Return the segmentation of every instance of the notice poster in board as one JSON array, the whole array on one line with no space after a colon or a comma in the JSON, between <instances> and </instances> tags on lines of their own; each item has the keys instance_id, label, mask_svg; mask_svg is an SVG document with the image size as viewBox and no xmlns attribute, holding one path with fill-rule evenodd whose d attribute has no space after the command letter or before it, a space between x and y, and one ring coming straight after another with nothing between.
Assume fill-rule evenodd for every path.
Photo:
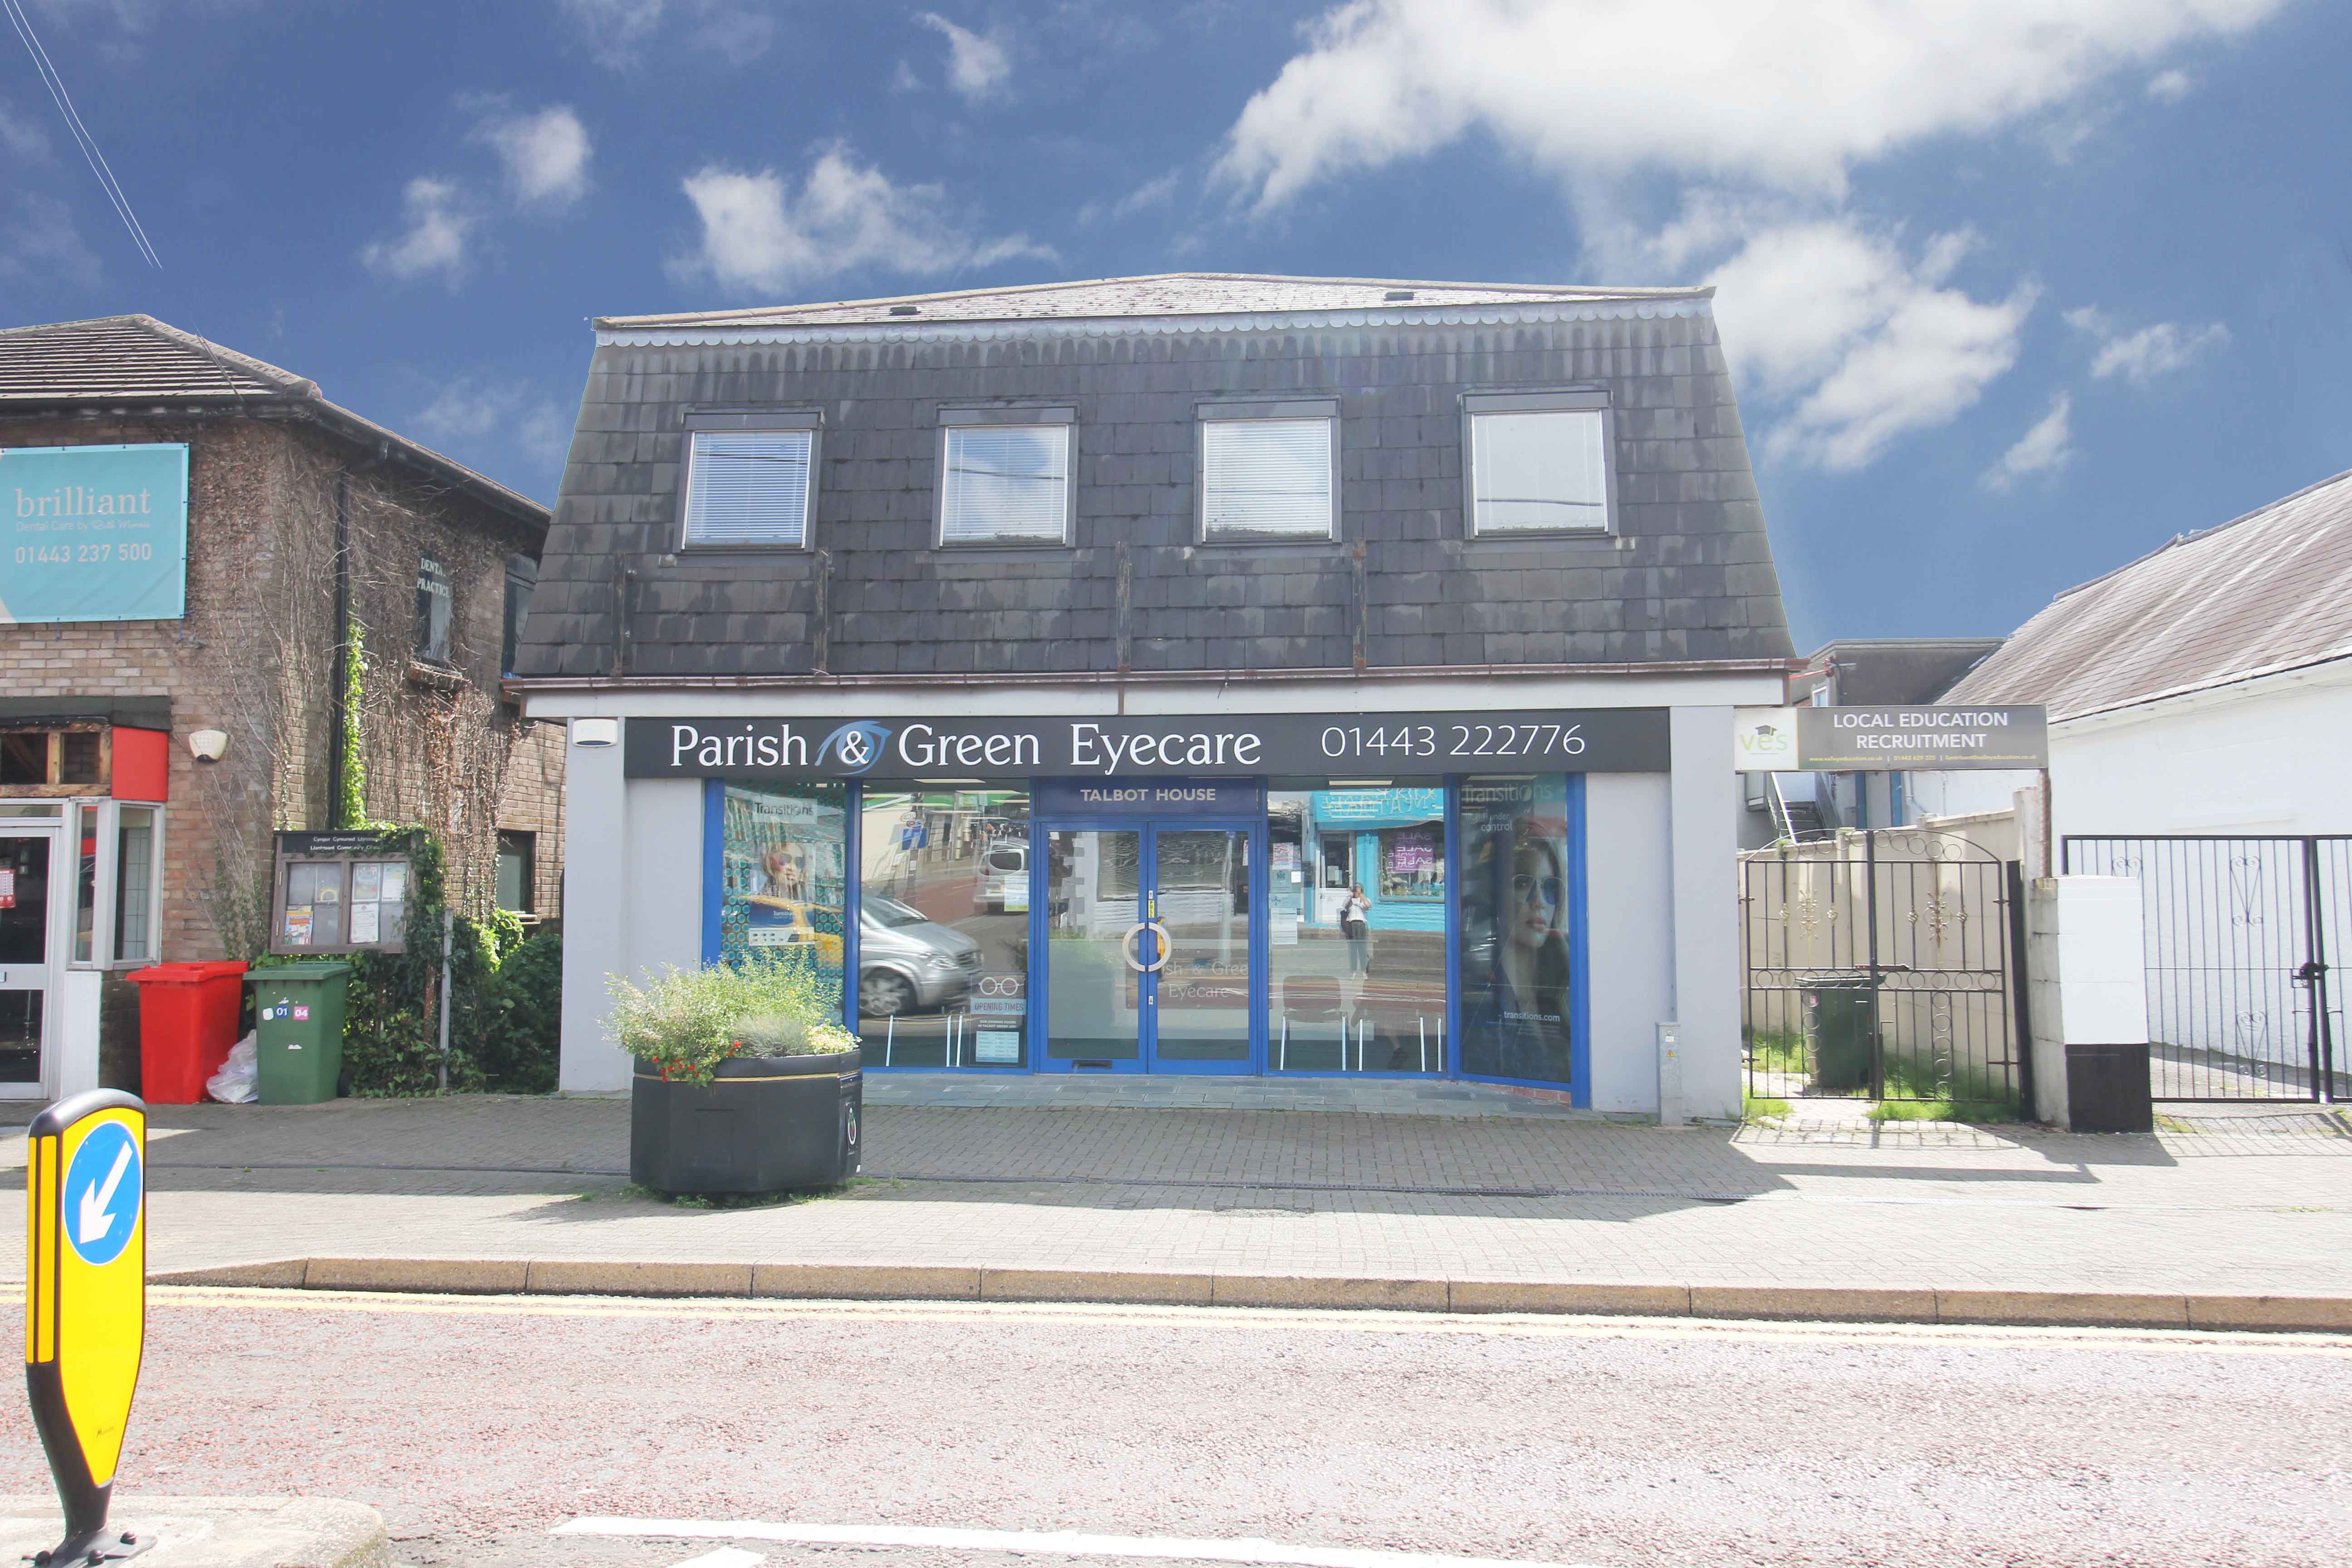
<instances>
[{"instance_id":1,"label":"notice poster in board","mask_svg":"<svg viewBox=\"0 0 2352 1568\"><path fill-rule=\"evenodd\" d=\"M278 954L320 956L367 952L404 952L412 871L407 832L285 832L277 835L270 951Z\"/></svg>"}]
</instances>

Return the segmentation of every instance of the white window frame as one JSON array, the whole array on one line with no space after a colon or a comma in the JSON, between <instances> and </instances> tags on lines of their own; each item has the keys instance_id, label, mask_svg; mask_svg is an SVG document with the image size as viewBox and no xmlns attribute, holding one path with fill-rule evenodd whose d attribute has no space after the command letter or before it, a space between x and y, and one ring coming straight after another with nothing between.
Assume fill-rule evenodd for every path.
<instances>
[{"instance_id":1,"label":"white window frame","mask_svg":"<svg viewBox=\"0 0 2352 1568\"><path fill-rule=\"evenodd\" d=\"M824 416L819 409L688 409L681 417L687 436L679 472L674 536L677 552L698 553L741 552L766 553L805 552L814 549L821 462L823 458ZM697 437L712 434L805 434L810 446L798 541L694 540L689 534Z\"/></svg>"},{"instance_id":2,"label":"white window frame","mask_svg":"<svg viewBox=\"0 0 2352 1568\"><path fill-rule=\"evenodd\" d=\"M162 961L162 911L169 811L164 802L101 799L81 801L66 816L62 850L71 866L68 897L68 912L62 939L66 967L87 970L128 970L143 968ZM124 959L115 950L121 813L125 806L153 811L147 917L151 952L145 957ZM92 894L91 949L89 958L78 958L71 952L80 909L79 856L85 824L89 824L96 849Z\"/></svg>"},{"instance_id":3,"label":"white window frame","mask_svg":"<svg viewBox=\"0 0 2352 1568\"><path fill-rule=\"evenodd\" d=\"M1461 400L1461 440L1465 538L1483 542L1614 537L1620 531L1614 415L1607 391L1601 388L1465 394ZM1541 413L1591 413L1599 417L1602 464L1603 519L1601 524L1539 529L1508 528L1482 531L1478 524L1476 421L1481 416Z\"/></svg>"},{"instance_id":4,"label":"white window frame","mask_svg":"<svg viewBox=\"0 0 2352 1568\"><path fill-rule=\"evenodd\" d=\"M1337 398L1280 402L1198 404L1195 410L1195 538L1200 543L1225 546L1297 545L1333 542L1339 538L1341 426L1339 404ZM1329 465L1328 515L1323 532L1246 532L1235 531L1211 531L1207 464L1210 426L1259 421L1298 422L1323 421L1328 427Z\"/></svg>"},{"instance_id":5,"label":"white window frame","mask_svg":"<svg viewBox=\"0 0 2352 1568\"><path fill-rule=\"evenodd\" d=\"M1005 405L1001 406L941 408L935 450L932 540L935 547L945 550L1058 550L1072 547L1075 531L1075 491L1078 453L1076 439L1076 410L1069 405L1031 406ZM951 431L984 426L1063 427L1065 445L1061 532L1057 538L1034 535L954 539L948 538L949 452Z\"/></svg>"}]
</instances>

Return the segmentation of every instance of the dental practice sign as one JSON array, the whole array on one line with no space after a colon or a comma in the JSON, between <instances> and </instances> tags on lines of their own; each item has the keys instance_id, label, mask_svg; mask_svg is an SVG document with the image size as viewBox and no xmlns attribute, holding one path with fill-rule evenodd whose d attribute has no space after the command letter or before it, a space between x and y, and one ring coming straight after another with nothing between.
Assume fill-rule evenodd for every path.
<instances>
[{"instance_id":1,"label":"dental practice sign","mask_svg":"<svg viewBox=\"0 0 2352 1568\"><path fill-rule=\"evenodd\" d=\"M1739 772L1873 772L1969 770L2036 770L2048 767L2046 713L2042 706L1927 706L1861 705L1736 709L1734 735L1735 766Z\"/></svg>"},{"instance_id":2,"label":"dental practice sign","mask_svg":"<svg viewBox=\"0 0 2352 1568\"><path fill-rule=\"evenodd\" d=\"M189 447L184 443L0 448L0 624L178 619L184 614Z\"/></svg>"},{"instance_id":3,"label":"dental practice sign","mask_svg":"<svg viewBox=\"0 0 2352 1568\"><path fill-rule=\"evenodd\" d=\"M1668 714L1662 709L1422 711L1216 715L1038 717L897 716L856 720L632 718L625 721L624 770L627 777L782 778L1009 774L1106 778L1214 774L1318 775L1367 771L1420 775L1498 772L1664 772L1669 766Z\"/></svg>"}]
</instances>

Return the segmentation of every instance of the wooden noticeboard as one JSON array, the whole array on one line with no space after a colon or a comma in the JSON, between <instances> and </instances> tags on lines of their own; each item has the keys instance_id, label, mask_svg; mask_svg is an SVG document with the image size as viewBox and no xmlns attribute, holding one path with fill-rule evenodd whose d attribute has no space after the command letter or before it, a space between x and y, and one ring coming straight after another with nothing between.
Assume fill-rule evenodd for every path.
<instances>
[{"instance_id":1,"label":"wooden noticeboard","mask_svg":"<svg viewBox=\"0 0 2352 1568\"><path fill-rule=\"evenodd\" d=\"M373 952L402 952L416 891L405 831L286 832L276 835L269 951L275 954L320 956Z\"/></svg>"}]
</instances>

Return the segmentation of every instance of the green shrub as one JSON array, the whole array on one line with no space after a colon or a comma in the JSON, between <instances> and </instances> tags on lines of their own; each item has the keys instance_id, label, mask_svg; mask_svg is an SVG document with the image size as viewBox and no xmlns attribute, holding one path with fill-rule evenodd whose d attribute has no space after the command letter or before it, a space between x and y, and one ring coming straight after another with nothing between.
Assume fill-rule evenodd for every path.
<instances>
[{"instance_id":1,"label":"green shrub","mask_svg":"<svg viewBox=\"0 0 2352 1568\"><path fill-rule=\"evenodd\" d=\"M629 1054L655 1068L664 1079L708 1085L720 1062L739 1057L836 1053L855 1049L858 1039L839 1023L840 1001L834 984L805 962L780 956L683 971L666 964L661 974L643 989L620 975L606 977L614 1005L608 1023L609 1036Z\"/></svg>"},{"instance_id":2,"label":"green shrub","mask_svg":"<svg viewBox=\"0 0 2352 1568\"><path fill-rule=\"evenodd\" d=\"M503 1092L548 1093L557 1086L560 1032L562 948L559 933L549 931L531 936L506 954L488 981L476 1005L467 1047L471 1063L483 1089Z\"/></svg>"}]
</instances>

